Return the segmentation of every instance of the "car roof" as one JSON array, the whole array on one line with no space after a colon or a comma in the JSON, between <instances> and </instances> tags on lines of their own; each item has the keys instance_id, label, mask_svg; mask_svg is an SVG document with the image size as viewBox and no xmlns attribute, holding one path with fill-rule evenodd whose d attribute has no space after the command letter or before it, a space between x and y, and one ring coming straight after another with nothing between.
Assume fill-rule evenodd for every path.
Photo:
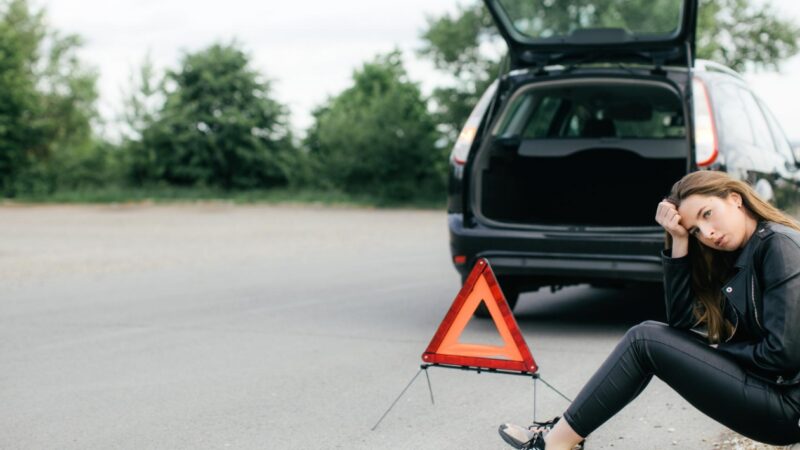
<instances>
[{"instance_id":1,"label":"car roof","mask_svg":"<svg viewBox=\"0 0 800 450\"><path fill-rule=\"evenodd\" d=\"M711 74L723 74L731 76L744 82L743 76L734 70L722 64L709 60L697 59L695 65L694 72L698 74L706 73Z\"/></svg>"}]
</instances>

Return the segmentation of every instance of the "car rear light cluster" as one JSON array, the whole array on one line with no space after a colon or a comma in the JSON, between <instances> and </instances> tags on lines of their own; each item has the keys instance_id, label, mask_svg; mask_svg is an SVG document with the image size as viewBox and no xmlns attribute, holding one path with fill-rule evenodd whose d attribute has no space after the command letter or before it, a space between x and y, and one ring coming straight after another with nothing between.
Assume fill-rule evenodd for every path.
<instances>
[{"instance_id":1,"label":"car rear light cluster","mask_svg":"<svg viewBox=\"0 0 800 450\"><path fill-rule=\"evenodd\" d=\"M459 135L451 153L451 159L453 163L460 165L465 164L482 119L492 100L497 89L497 81L495 81L486 90L472 111Z\"/></svg>"},{"instance_id":2,"label":"car rear light cluster","mask_svg":"<svg viewBox=\"0 0 800 450\"><path fill-rule=\"evenodd\" d=\"M696 160L699 167L709 166L717 159L718 153L718 144L716 131L714 125L713 113L709 96L704 83L699 78L694 78L693 83L693 95L695 151Z\"/></svg>"},{"instance_id":3,"label":"car rear light cluster","mask_svg":"<svg viewBox=\"0 0 800 450\"><path fill-rule=\"evenodd\" d=\"M452 158L454 163L461 165L465 164L468 154L477 132L477 124L472 124L471 122L473 118L471 115L465 126L461 131L452 151Z\"/></svg>"}]
</instances>

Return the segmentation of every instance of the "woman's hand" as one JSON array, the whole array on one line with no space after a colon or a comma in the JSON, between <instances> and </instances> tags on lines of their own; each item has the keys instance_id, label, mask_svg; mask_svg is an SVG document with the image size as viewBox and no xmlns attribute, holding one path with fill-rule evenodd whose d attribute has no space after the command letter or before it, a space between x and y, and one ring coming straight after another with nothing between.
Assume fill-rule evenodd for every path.
<instances>
[{"instance_id":1,"label":"woman's hand","mask_svg":"<svg viewBox=\"0 0 800 450\"><path fill-rule=\"evenodd\" d=\"M674 204L666 200L662 200L658 205L655 219L674 239L688 239L688 231L680 223L681 218Z\"/></svg>"},{"instance_id":2,"label":"woman's hand","mask_svg":"<svg viewBox=\"0 0 800 450\"><path fill-rule=\"evenodd\" d=\"M657 223L663 227L672 237L672 257L676 258L684 256L688 253L688 230L680 224L681 217L678 212L676 206L671 202L663 199L658 205L655 219Z\"/></svg>"}]
</instances>

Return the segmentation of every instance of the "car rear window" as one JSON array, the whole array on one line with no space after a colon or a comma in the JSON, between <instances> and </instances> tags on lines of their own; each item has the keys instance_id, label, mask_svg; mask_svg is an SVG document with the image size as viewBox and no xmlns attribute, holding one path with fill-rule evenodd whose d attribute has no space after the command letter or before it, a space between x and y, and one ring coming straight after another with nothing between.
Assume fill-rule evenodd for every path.
<instances>
[{"instance_id":1,"label":"car rear window","mask_svg":"<svg viewBox=\"0 0 800 450\"><path fill-rule=\"evenodd\" d=\"M626 0L592 0L577 2L573 0L545 0L541 1L497 0L505 14L512 29L532 42L547 43L545 42L564 43L582 42L588 39L595 44L639 41L644 40L660 40L674 36L678 33L682 18L684 0L650 0L646 2ZM590 35L584 33L595 31L604 31Z\"/></svg>"},{"instance_id":2,"label":"car rear window","mask_svg":"<svg viewBox=\"0 0 800 450\"><path fill-rule=\"evenodd\" d=\"M530 89L513 99L494 134L504 136L518 136L524 139L583 138L662 139L685 138L686 131L680 98L668 89L647 85L616 84L587 84L549 88L538 88Z\"/></svg>"}]
</instances>

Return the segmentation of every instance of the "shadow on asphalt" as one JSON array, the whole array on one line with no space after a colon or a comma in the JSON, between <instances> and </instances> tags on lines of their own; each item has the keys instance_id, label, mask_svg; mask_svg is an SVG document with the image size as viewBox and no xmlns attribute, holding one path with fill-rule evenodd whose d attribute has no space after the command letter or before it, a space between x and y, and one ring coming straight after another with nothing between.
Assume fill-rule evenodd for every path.
<instances>
[{"instance_id":1,"label":"shadow on asphalt","mask_svg":"<svg viewBox=\"0 0 800 450\"><path fill-rule=\"evenodd\" d=\"M515 318L522 330L533 328L556 331L567 329L578 329L588 332L608 332L625 331L630 327L646 320L665 321L665 312L663 292L660 286L640 286L623 289L593 288L586 286L574 286L552 293L546 288L534 293L522 294L514 311Z\"/></svg>"}]
</instances>

